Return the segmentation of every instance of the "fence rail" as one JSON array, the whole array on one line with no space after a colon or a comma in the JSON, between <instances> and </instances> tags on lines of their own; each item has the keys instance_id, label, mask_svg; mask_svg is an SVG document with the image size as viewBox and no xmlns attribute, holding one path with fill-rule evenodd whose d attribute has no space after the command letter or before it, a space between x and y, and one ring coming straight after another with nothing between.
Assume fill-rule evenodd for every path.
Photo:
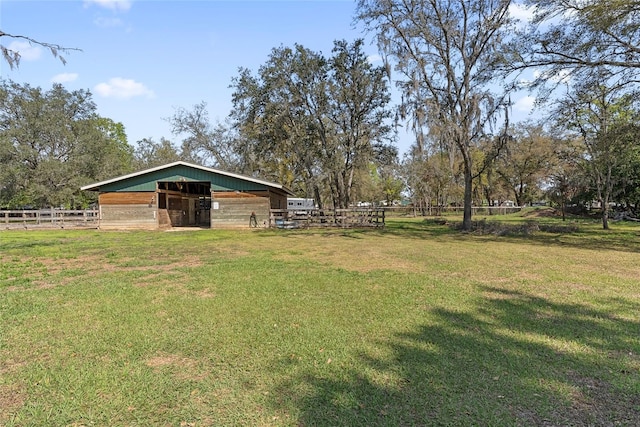
<instances>
[{"instance_id":1,"label":"fence rail","mask_svg":"<svg viewBox=\"0 0 640 427\"><path fill-rule=\"evenodd\" d=\"M384 207L385 210L388 215L402 215L425 216L456 215L463 215L464 207L459 207L447 206L443 207L433 206L422 207L416 206L396 206L392 207ZM517 206L472 206L472 215L505 215L519 212L524 208Z\"/></svg>"},{"instance_id":2,"label":"fence rail","mask_svg":"<svg viewBox=\"0 0 640 427\"><path fill-rule=\"evenodd\" d=\"M273 228L284 228L288 229L297 228L324 227L340 227L344 228L365 227L384 227L385 223L385 212L384 208L356 208L352 209L283 209L271 209L269 226Z\"/></svg>"},{"instance_id":3,"label":"fence rail","mask_svg":"<svg viewBox=\"0 0 640 427\"><path fill-rule=\"evenodd\" d=\"M54 228L95 228L98 226L99 210L75 210L53 209L41 209L39 210L0 210L0 227L5 229Z\"/></svg>"}]
</instances>

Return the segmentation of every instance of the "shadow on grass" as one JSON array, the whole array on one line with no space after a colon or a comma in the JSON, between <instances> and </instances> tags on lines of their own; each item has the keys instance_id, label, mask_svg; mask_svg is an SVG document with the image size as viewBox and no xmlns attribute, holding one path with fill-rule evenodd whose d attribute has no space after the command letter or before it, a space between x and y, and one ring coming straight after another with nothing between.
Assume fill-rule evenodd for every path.
<instances>
[{"instance_id":1,"label":"shadow on grass","mask_svg":"<svg viewBox=\"0 0 640 427\"><path fill-rule=\"evenodd\" d=\"M546 221L540 225L540 230L558 230L557 232L549 231L537 231L530 233L515 233L504 235L476 232L463 232L444 220L438 219L427 219L420 221L394 219L385 229L373 230L357 230L356 233L377 233L402 237L420 239L434 239L464 241L473 241L481 243L490 243L514 241L520 243L526 243L543 246L560 246L602 251L603 250L640 253L640 227L633 225L626 225L619 227L614 224L611 230L603 230L593 225L568 225L558 221ZM564 227L569 231L562 231Z\"/></svg>"},{"instance_id":2,"label":"shadow on grass","mask_svg":"<svg viewBox=\"0 0 640 427\"><path fill-rule=\"evenodd\" d=\"M360 353L356 363L330 370L314 367L296 373L277 387L272 403L274 407L297 415L296 423L303 426L439 425L454 426L486 425L499 426L634 426L640 419L640 375L637 370L640 365L639 321L628 321L586 305L557 303L535 296L492 288L483 288L484 297L470 313L434 307L425 313L425 321L407 332L397 333L374 344L376 355ZM622 304L621 312L640 311L640 303L624 301L608 301L609 305Z\"/></svg>"}]
</instances>

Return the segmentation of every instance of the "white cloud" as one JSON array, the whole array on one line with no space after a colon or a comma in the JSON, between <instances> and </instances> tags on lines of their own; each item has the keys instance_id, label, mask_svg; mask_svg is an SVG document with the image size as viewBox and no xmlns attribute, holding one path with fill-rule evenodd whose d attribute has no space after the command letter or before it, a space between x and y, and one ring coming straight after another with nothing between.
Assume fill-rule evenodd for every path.
<instances>
[{"instance_id":1,"label":"white cloud","mask_svg":"<svg viewBox=\"0 0 640 427\"><path fill-rule=\"evenodd\" d=\"M512 17L519 20L524 21L529 21L533 18L535 7L528 7L520 3L512 3L509 7L509 12Z\"/></svg>"},{"instance_id":2,"label":"white cloud","mask_svg":"<svg viewBox=\"0 0 640 427\"><path fill-rule=\"evenodd\" d=\"M516 111L521 112L530 113L533 109L535 105L536 99L535 97L530 96L526 96L522 98L515 102L514 106L513 106Z\"/></svg>"},{"instance_id":3,"label":"white cloud","mask_svg":"<svg viewBox=\"0 0 640 427\"><path fill-rule=\"evenodd\" d=\"M77 80L77 79L79 75L76 73L62 73L54 76L51 80L51 82L56 83L64 83L71 82Z\"/></svg>"},{"instance_id":4,"label":"white cloud","mask_svg":"<svg viewBox=\"0 0 640 427\"><path fill-rule=\"evenodd\" d=\"M534 13L534 7L526 7L522 4L518 3L512 3L509 7L509 12L511 17L524 23L530 22L533 17Z\"/></svg>"},{"instance_id":5,"label":"white cloud","mask_svg":"<svg viewBox=\"0 0 640 427\"><path fill-rule=\"evenodd\" d=\"M19 53L21 57L21 60L28 61L33 61L37 60L41 57L42 53L42 48L33 45L26 41L12 41L7 47L8 49Z\"/></svg>"},{"instance_id":6,"label":"white cloud","mask_svg":"<svg viewBox=\"0 0 640 427\"><path fill-rule=\"evenodd\" d=\"M118 77L114 78L110 78L108 82L99 84L95 86L94 91L99 95L106 98L127 99L140 96L144 96L150 98L154 98L155 96L154 92L146 87L144 84L137 82L131 79L125 79Z\"/></svg>"},{"instance_id":7,"label":"white cloud","mask_svg":"<svg viewBox=\"0 0 640 427\"><path fill-rule=\"evenodd\" d=\"M100 7L116 11L127 11L131 8L132 2L131 0L84 0L85 7L88 7L94 4Z\"/></svg>"},{"instance_id":8,"label":"white cloud","mask_svg":"<svg viewBox=\"0 0 640 427\"><path fill-rule=\"evenodd\" d=\"M569 83L571 80L571 71L568 69L564 69L557 72L546 71L542 71L536 70L534 73L534 78L538 79L540 78L549 81L557 83Z\"/></svg>"},{"instance_id":9,"label":"white cloud","mask_svg":"<svg viewBox=\"0 0 640 427\"><path fill-rule=\"evenodd\" d=\"M382 57L378 54L372 54L374 55L370 55L367 57L367 61L371 64L382 62Z\"/></svg>"}]
</instances>

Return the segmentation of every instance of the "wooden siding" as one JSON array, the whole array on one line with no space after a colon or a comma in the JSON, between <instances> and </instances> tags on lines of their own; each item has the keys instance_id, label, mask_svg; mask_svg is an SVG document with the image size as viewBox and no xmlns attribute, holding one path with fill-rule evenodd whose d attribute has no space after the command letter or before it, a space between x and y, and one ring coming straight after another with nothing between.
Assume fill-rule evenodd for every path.
<instances>
[{"instance_id":1,"label":"wooden siding","mask_svg":"<svg viewBox=\"0 0 640 427\"><path fill-rule=\"evenodd\" d=\"M172 224L171 223L171 219L169 215L169 212L165 209L158 209L158 227L162 229L171 228Z\"/></svg>"},{"instance_id":2,"label":"wooden siding","mask_svg":"<svg viewBox=\"0 0 640 427\"><path fill-rule=\"evenodd\" d=\"M286 209L287 207L287 198L286 194L270 192L270 205L271 209Z\"/></svg>"},{"instance_id":3,"label":"wooden siding","mask_svg":"<svg viewBox=\"0 0 640 427\"><path fill-rule=\"evenodd\" d=\"M103 206L108 205L140 205L144 204L151 205L156 205L155 192L112 192L110 193L101 193L99 196L99 204Z\"/></svg>"},{"instance_id":4,"label":"wooden siding","mask_svg":"<svg viewBox=\"0 0 640 427\"><path fill-rule=\"evenodd\" d=\"M255 213L258 227L264 227L268 226L269 218L269 208L270 204L268 197L235 197L213 198L214 207L217 205L218 209L211 208L211 228L233 228L244 227L248 229L251 213Z\"/></svg>"},{"instance_id":5,"label":"wooden siding","mask_svg":"<svg viewBox=\"0 0 640 427\"><path fill-rule=\"evenodd\" d=\"M140 205L128 204L122 205L100 205L100 219L99 228L104 229L154 229L158 228L158 222L156 216L156 208L147 204Z\"/></svg>"},{"instance_id":6,"label":"wooden siding","mask_svg":"<svg viewBox=\"0 0 640 427\"><path fill-rule=\"evenodd\" d=\"M221 199L226 198L224 199L235 198L246 198L259 197L255 194L243 192L226 191L224 192L213 192L211 196L215 199Z\"/></svg>"},{"instance_id":7,"label":"wooden siding","mask_svg":"<svg viewBox=\"0 0 640 427\"><path fill-rule=\"evenodd\" d=\"M175 226L178 227L183 226L185 225L183 219L183 211L181 210L168 210L168 215L170 219L170 222L171 226Z\"/></svg>"},{"instance_id":8,"label":"wooden siding","mask_svg":"<svg viewBox=\"0 0 640 427\"><path fill-rule=\"evenodd\" d=\"M286 209L287 205L287 196L285 193L269 191L262 191L240 192L227 191L223 192L212 192L212 198L215 199L246 198L257 197L268 198L270 201L270 209Z\"/></svg>"}]
</instances>

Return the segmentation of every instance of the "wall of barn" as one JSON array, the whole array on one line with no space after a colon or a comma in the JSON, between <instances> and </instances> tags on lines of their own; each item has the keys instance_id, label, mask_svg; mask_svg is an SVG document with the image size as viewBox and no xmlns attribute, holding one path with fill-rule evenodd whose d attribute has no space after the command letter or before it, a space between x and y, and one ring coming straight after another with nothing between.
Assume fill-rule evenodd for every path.
<instances>
[{"instance_id":1,"label":"wall of barn","mask_svg":"<svg viewBox=\"0 0 640 427\"><path fill-rule=\"evenodd\" d=\"M269 197L271 202L270 208L273 209L287 209L287 196L286 194L278 193L271 192Z\"/></svg>"},{"instance_id":2,"label":"wall of barn","mask_svg":"<svg viewBox=\"0 0 640 427\"><path fill-rule=\"evenodd\" d=\"M263 228L268 226L270 211L270 198L261 196L256 194L236 192L212 192L211 225L212 228L235 228L242 227L246 228L250 227L250 218L252 213L255 213L257 227Z\"/></svg>"},{"instance_id":3,"label":"wall of barn","mask_svg":"<svg viewBox=\"0 0 640 427\"><path fill-rule=\"evenodd\" d=\"M249 192L243 193L239 193L240 195L244 195L245 197L254 196L269 198L270 205L270 209L287 209L287 197L286 193L277 192L265 190L266 191L258 191L254 190ZM235 194L229 192L227 194ZM226 193L222 192L220 194L224 194Z\"/></svg>"},{"instance_id":4,"label":"wall of barn","mask_svg":"<svg viewBox=\"0 0 640 427\"><path fill-rule=\"evenodd\" d=\"M104 229L158 229L156 192L108 192L99 195L99 207L100 213L99 228Z\"/></svg>"},{"instance_id":5,"label":"wall of barn","mask_svg":"<svg viewBox=\"0 0 640 427\"><path fill-rule=\"evenodd\" d=\"M247 228L251 226L250 221L251 214L255 213L257 227L269 227L270 209L281 209L286 206L286 196L267 191L241 192L212 192L211 209L201 209L197 195L187 195L172 191L160 190L156 192L108 192L99 194L100 223L99 228L104 229L159 229L184 226L209 225L213 228Z\"/></svg>"}]
</instances>

